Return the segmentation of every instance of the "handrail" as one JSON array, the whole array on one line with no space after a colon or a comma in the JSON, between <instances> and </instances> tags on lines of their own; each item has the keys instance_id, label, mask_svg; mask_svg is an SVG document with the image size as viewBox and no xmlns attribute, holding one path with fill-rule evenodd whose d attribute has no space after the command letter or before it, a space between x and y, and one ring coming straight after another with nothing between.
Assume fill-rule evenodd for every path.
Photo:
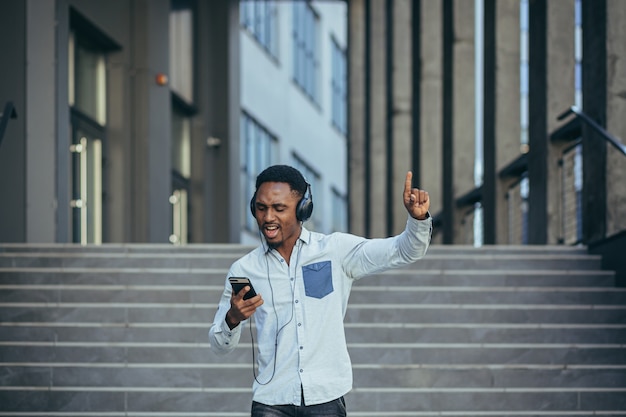
<instances>
[{"instance_id":1,"label":"handrail","mask_svg":"<svg viewBox=\"0 0 626 417\"><path fill-rule=\"evenodd\" d=\"M5 105L4 111L0 115L0 146L1 146L3 139L6 127L8 123L9 118L17 119L17 114L14 107L13 102L9 101Z\"/></svg>"},{"instance_id":2,"label":"handrail","mask_svg":"<svg viewBox=\"0 0 626 417\"><path fill-rule=\"evenodd\" d=\"M558 120L562 120L566 117L572 113L579 117L588 124L599 133L610 143L624 155L626 156L626 146L622 144L619 139L612 135L576 106L571 106L570 108L561 114L557 118Z\"/></svg>"}]
</instances>

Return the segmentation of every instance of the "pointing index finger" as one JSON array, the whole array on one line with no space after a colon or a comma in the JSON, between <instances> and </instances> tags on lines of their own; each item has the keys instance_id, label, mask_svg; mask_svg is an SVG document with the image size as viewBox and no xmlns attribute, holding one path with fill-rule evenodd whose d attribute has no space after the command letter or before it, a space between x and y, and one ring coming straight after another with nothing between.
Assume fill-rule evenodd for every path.
<instances>
[{"instance_id":1,"label":"pointing index finger","mask_svg":"<svg viewBox=\"0 0 626 417\"><path fill-rule=\"evenodd\" d=\"M405 185L404 189L405 199L408 199L410 196L411 191L412 187L412 172L408 170L405 181Z\"/></svg>"}]
</instances>

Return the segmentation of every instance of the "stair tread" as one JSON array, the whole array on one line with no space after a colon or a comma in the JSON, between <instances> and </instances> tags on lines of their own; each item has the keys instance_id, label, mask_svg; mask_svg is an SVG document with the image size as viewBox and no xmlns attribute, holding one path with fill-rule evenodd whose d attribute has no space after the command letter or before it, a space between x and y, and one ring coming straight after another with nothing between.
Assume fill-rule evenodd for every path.
<instances>
[{"instance_id":1,"label":"stair tread","mask_svg":"<svg viewBox=\"0 0 626 417\"><path fill-rule=\"evenodd\" d=\"M587 254L585 247L543 246L489 246L478 248L463 246L432 246L426 258L409 267L378 274L355 283L344 320L355 379L354 388L347 396L352 417L383 417L453 415L478 416L591 416L598 410L626 416L626 288L615 288L615 273L601 269L601 257ZM85 415L197 416L248 416L252 381L250 335L245 330L240 345L225 359L210 352L207 334L230 263L254 247L234 244L213 244L189 246L117 244L98 246L0 244L0 404L0 415L32 415L49 411L49 404L65 404L63 412ZM600 404L592 411L580 409L580 404Z\"/></svg>"}]
</instances>

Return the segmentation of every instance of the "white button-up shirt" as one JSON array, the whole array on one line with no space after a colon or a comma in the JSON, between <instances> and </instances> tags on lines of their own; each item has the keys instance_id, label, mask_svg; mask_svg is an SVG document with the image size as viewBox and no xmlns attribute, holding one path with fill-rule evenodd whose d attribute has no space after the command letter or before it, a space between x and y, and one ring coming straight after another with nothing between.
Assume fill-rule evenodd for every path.
<instances>
[{"instance_id":1,"label":"white button-up shirt","mask_svg":"<svg viewBox=\"0 0 626 417\"><path fill-rule=\"evenodd\" d=\"M231 267L227 277L248 277L257 293L263 296L264 304L258 308L253 316L256 326L255 340L258 345L258 374L253 386L253 400L268 405L291 404L300 405L303 392L306 405L321 404L343 396L352 389L352 370L347 348L343 324L350 292L354 280L379 272L411 263L424 256L431 240L432 218L421 221L409 217L405 230L400 235L384 239L368 239L345 233L322 234L308 231L303 227L288 264L276 250L267 250L267 245L262 245L238 260ZM245 320L231 331L224 319L230 307L231 287L227 279L209 335L211 349L218 354L228 353L237 347Z\"/></svg>"}]
</instances>

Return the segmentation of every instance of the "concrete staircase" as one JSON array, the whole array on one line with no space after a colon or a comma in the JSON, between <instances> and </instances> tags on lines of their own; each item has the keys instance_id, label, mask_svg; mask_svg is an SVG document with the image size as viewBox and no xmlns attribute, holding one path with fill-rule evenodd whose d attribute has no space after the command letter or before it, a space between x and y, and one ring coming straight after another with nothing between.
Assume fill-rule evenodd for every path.
<instances>
[{"instance_id":1,"label":"concrete staircase","mask_svg":"<svg viewBox=\"0 0 626 417\"><path fill-rule=\"evenodd\" d=\"M354 286L345 322L355 377L354 390L346 396L350 417L450 416L626 416L626 289L614 287L614 273L600 270L600 259L581 248L557 247L434 247L424 259L411 267L364 279ZM4 245L0 245L0 416L220 416L249 416L252 377L250 335L246 329L242 345L228 357L215 357L208 348L207 334L229 263L252 248L235 245L202 245L179 248L162 245L107 245L92 247L65 245Z\"/></svg>"}]
</instances>

